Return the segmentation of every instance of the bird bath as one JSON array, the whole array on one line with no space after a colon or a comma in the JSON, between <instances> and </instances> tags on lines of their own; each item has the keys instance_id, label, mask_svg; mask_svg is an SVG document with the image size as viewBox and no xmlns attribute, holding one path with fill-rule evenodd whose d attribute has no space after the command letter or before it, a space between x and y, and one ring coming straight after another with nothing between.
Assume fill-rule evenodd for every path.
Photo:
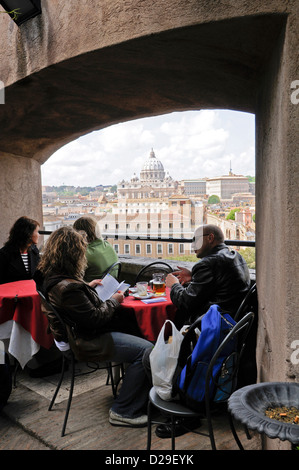
<instances>
[{"instance_id":1,"label":"bird bath","mask_svg":"<svg viewBox=\"0 0 299 470\"><path fill-rule=\"evenodd\" d=\"M228 410L235 419L246 425L248 429L255 430L260 433L264 433L271 439L277 438L283 441L287 440L294 445L299 445L299 424L285 422L266 416L265 412L268 407L295 407L299 409L299 384L291 382L267 382L247 386L240 389L233 393L228 401Z\"/></svg>"}]
</instances>

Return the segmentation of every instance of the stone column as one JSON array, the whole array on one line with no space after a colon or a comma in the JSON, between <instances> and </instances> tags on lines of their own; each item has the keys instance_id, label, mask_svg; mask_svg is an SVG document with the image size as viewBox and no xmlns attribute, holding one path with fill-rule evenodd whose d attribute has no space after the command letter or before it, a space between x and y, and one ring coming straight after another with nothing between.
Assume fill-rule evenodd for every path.
<instances>
[{"instance_id":1,"label":"stone column","mask_svg":"<svg viewBox=\"0 0 299 470\"><path fill-rule=\"evenodd\" d=\"M299 104L292 102L292 83L298 76L298 64L296 54L298 47L294 15L288 21L276 44L273 48L271 58L265 66L265 71L259 92L256 117L257 141L257 160L256 164L257 204L256 216L257 228L256 238L257 242L257 280L259 307L259 320L257 348L258 378L261 382L286 381L299 381L299 369L294 357L294 344L299 342L298 290L298 266L299 262L298 239L299 223L297 199L298 191L298 127ZM269 440L265 444L265 448L289 448L289 443L279 443Z\"/></svg>"},{"instance_id":2,"label":"stone column","mask_svg":"<svg viewBox=\"0 0 299 470\"><path fill-rule=\"evenodd\" d=\"M42 229L42 201L41 178L40 164L32 158L27 158L10 154L1 153L0 158L0 215L0 247L2 247L8 236L9 231L14 222L21 216L25 215L34 219L40 222Z\"/></svg>"}]
</instances>

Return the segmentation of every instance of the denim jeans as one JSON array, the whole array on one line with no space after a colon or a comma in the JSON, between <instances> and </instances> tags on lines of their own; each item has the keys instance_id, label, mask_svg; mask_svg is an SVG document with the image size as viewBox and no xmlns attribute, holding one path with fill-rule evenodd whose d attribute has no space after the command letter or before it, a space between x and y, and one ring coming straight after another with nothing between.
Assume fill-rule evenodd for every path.
<instances>
[{"instance_id":1,"label":"denim jeans","mask_svg":"<svg viewBox=\"0 0 299 470\"><path fill-rule=\"evenodd\" d=\"M140 416L146 412L146 407L148 400L148 395L150 387L150 383L144 369L142 360L145 350L153 348L153 344L142 338L119 332L110 332L114 342L115 352L110 361L128 363L119 395L115 400L111 408L116 413L124 417L131 418L135 418Z\"/></svg>"}]
</instances>

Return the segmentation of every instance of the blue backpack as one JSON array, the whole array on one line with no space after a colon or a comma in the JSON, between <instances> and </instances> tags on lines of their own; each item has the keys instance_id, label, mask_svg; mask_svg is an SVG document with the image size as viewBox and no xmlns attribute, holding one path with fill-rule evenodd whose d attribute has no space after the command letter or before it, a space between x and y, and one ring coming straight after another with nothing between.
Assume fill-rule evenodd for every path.
<instances>
[{"instance_id":1,"label":"blue backpack","mask_svg":"<svg viewBox=\"0 0 299 470\"><path fill-rule=\"evenodd\" d=\"M205 314L193 323L184 337L181 345L176 372L175 371L173 382L173 396L178 394L182 402L191 408L197 411L202 409L203 404L205 397L205 379L208 366L214 354L226 336L231 330L236 323L229 314L221 313L218 305L212 305L206 314ZM216 401L221 401L228 398L232 385L232 380L228 378L229 368L233 365L225 363L228 357L228 362L233 361L234 355L230 355L236 350L236 341L232 340L226 346L218 358L213 368L212 377L210 385L210 399ZM222 382L220 378L224 363L226 367L226 373L223 379L223 386L215 390L214 380ZM200 334L197 340L195 332L196 327L200 330Z\"/></svg>"}]
</instances>

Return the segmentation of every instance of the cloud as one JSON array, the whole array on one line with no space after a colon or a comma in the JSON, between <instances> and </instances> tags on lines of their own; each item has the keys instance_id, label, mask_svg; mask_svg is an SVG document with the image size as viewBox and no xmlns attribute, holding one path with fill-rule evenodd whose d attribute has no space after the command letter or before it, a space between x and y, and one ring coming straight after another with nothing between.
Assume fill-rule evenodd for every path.
<instances>
[{"instance_id":1,"label":"cloud","mask_svg":"<svg viewBox=\"0 0 299 470\"><path fill-rule=\"evenodd\" d=\"M156 156L162 163L166 171L176 180L217 176L227 174L231 163L234 174L254 175L255 171L254 142L254 116L249 114L230 111L214 110L203 110L199 111L180 112L113 125L100 131L93 132L74 141L55 152L42 167L42 179L44 185L59 185L90 186L116 184L122 179L129 180L135 173L138 177L142 167L153 147Z\"/></svg>"}]
</instances>

